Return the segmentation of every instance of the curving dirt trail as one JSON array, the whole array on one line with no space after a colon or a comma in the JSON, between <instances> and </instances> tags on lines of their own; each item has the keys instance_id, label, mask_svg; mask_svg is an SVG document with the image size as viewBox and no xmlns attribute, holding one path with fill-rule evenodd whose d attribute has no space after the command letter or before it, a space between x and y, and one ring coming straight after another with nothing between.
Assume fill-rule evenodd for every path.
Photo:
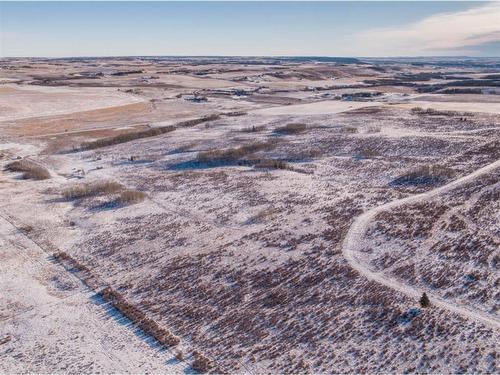
<instances>
[{"instance_id":1,"label":"curving dirt trail","mask_svg":"<svg viewBox=\"0 0 500 375\"><path fill-rule=\"evenodd\" d=\"M500 167L500 160L496 161L481 168L470 174L453 181L448 184L424 193L418 194L384 204L369 210L357 217L351 226L342 244L342 252L351 267L367 278L387 287L402 293L413 299L418 299L424 290L418 289L403 283L380 272L375 272L362 262L357 255L359 251L359 246L365 236L368 226L379 213L393 209L407 204L411 204L425 201L456 188L473 180ZM500 329L500 320L497 316L462 305L451 303L427 290L425 290L434 306L444 309L462 316L466 318L475 320L496 329Z\"/></svg>"}]
</instances>

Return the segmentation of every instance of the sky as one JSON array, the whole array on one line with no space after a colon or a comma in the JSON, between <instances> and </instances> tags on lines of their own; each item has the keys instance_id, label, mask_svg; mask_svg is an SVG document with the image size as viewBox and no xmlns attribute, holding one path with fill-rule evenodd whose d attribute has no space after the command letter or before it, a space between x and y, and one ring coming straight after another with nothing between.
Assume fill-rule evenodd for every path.
<instances>
[{"instance_id":1,"label":"sky","mask_svg":"<svg viewBox=\"0 0 500 375\"><path fill-rule=\"evenodd\" d=\"M420 1L392 2L285 2L186 2L0 2L0 57L146 56L224 56L343 56L366 57L404 56L500 56L500 2L426 2Z\"/></svg>"}]
</instances>

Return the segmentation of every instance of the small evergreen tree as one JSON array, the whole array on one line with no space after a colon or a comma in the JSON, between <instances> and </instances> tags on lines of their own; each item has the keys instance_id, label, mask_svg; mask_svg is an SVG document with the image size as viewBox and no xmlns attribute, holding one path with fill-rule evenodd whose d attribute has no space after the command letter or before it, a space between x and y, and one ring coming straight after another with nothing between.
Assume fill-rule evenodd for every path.
<instances>
[{"instance_id":1,"label":"small evergreen tree","mask_svg":"<svg viewBox=\"0 0 500 375\"><path fill-rule=\"evenodd\" d=\"M425 292L424 292L421 297L419 301L422 308L425 308L430 306L430 302L429 298Z\"/></svg>"}]
</instances>

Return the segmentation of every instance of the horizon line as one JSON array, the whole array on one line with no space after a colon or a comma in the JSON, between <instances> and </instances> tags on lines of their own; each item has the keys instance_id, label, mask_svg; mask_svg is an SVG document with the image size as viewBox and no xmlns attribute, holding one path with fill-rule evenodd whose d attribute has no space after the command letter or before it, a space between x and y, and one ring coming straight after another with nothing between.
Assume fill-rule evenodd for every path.
<instances>
[{"instance_id":1,"label":"horizon line","mask_svg":"<svg viewBox=\"0 0 500 375\"><path fill-rule=\"evenodd\" d=\"M277 59L296 58L321 58L344 59L364 59L413 58L441 58L448 59L459 58L482 59L500 59L500 56L481 56L459 55L405 55L383 56L356 56L310 55L183 55L179 54L167 55L136 55L90 55L46 56L1 56L0 59L19 59L23 58L32 59L60 59L83 58L273 58Z\"/></svg>"}]
</instances>

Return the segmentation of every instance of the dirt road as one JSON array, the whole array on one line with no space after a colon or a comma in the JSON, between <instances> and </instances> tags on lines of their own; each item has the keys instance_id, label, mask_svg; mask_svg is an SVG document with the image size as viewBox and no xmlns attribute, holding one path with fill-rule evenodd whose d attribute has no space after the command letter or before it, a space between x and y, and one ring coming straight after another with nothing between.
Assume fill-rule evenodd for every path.
<instances>
[{"instance_id":1,"label":"dirt road","mask_svg":"<svg viewBox=\"0 0 500 375\"><path fill-rule=\"evenodd\" d=\"M344 240L342 248L343 255L352 267L365 277L387 287L402 293L413 299L419 299L423 291L405 284L380 272L376 272L370 269L358 256L360 248L369 225L378 214L408 204L412 204L429 200L443 193L450 191L500 167L500 160L496 161L483 167L468 175L453 181L448 184L424 193L415 195L387 203L369 210L357 217L351 226ZM500 320L497 316L465 306L452 303L435 295L430 290L425 290L434 306L444 309L462 316L468 319L472 319L499 330L500 326Z\"/></svg>"}]
</instances>

